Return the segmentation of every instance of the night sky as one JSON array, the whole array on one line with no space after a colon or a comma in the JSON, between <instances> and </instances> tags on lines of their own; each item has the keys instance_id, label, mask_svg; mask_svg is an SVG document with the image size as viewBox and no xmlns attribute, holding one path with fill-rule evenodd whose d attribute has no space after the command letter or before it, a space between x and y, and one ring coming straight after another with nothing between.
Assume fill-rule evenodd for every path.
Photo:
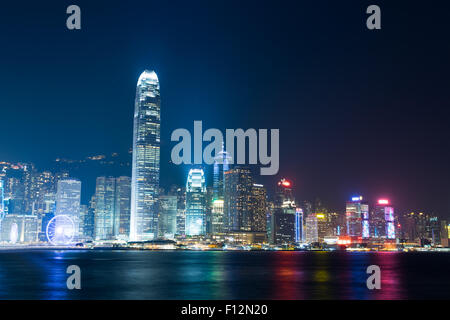
<instances>
[{"instance_id":1,"label":"night sky","mask_svg":"<svg viewBox=\"0 0 450 320\"><path fill-rule=\"evenodd\" d=\"M160 78L162 120L161 185L184 184L186 168L169 164L171 147L170 133L177 128L193 129L193 120L203 120L203 128L280 128L280 175L268 177L255 176L257 181L273 186L280 177L288 177L294 182L296 198L311 200L318 196L332 208L341 210L351 195L362 194L371 202L382 196L391 198L394 205L404 210L433 212L442 216L450 216L450 131L449 127L450 63L450 7L443 1L174 1L36 1L2 4L0 11L0 107L0 161L32 161L43 168L57 157L81 159L88 155L117 152L124 153L131 147L135 88L140 73L145 69L154 69ZM72 32L66 28L66 7L74 3L81 7L82 30ZM382 30L370 31L366 28L366 7L378 3L382 12Z\"/></svg>"}]
</instances>

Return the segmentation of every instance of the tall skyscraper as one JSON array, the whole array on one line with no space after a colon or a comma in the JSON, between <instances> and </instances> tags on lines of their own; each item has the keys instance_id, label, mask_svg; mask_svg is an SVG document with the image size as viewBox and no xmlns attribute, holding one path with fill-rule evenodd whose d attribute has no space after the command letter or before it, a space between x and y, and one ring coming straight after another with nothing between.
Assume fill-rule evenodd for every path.
<instances>
[{"instance_id":1,"label":"tall skyscraper","mask_svg":"<svg viewBox=\"0 0 450 320\"><path fill-rule=\"evenodd\" d=\"M186 203L185 226L185 232L186 236L200 235L204 235L206 226L205 220L206 208L206 185L204 173L202 169L191 169L188 175L186 187Z\"/></svg>"},{"instance_id":2,"label":"tall skyscraper","mask_svg":"<svg viewBox=\"0 0 450 320\"><path fill-rule=\"evenodd\" d=\"M130 240L135 241L151 240L157 237L158 227L158 204L157 206L159 187L160 161L160 88L158 78L154 71L145 70L140 76L137 84L135 104L132 167L131 204L130 233Z\"/></svg>"},{"instance_id":3,"label":"tall skyscraper","mask_svg":"<svg viewBox=\"0 0 450 320\"><path fill-rule=\"evenodd\" d=\"M176 233L177 223L177 200L178 200L176 195L160 195L159 202L160 209L159 216L159 223L160 235L165 239L174 239Z\"/></svg>"},{"instance_id":4,"label":"tall skyscraper","mask_svg":"<svg viewBox=\"0 0 450 320\"><path fill-rule=\"evenodd\" d=\"M310 214L310 215L306 217L306 231L305 238L306 242L310 243L314 243L319 241L318 232L318 219L316 214Z\"/></svg>"},{"instance_id":5,"label":"tall skyscraper","mask_svg":"<svg viewBox=\"0 0 450 320\"><path fill-rule=\"evenodd\" d=\"M211 228L211 232L212 234L216 234L223 233L224 231L224 200L218 199L214 199L212 205L212 211Z\"/></svg>"},{"instance_id":6,"label":"tall skyscraper","mask_svg":"<svg viewBox=\"0 0 450 320\"><path fill-rule=\"evenodd\" d=\"M176 195L177 199L177 206L176 227L176 235L179 236L185 236L185 226L186 204L186 188L184 187L182 188L175 188L172 192L173 195Z\"/></svg>"},{"instance_id":7,"label":"tall skyscraper","mask_svg":"<svg viewBox=\"0 0 450 320\"><path fill-rule=\"evenodd\" d=\"M96 181L95 204L95 240L113 240L115 237L115 206L116 178L112 177L98 177Z\"/></svg>"},{"instance_id":8,"label":"tall skyscraper","mask_svg":"<svg viewBox=\"0 0 450 320\"><path fill-rule=\"evenodd\" d=\"M350 236L366 238L370 238L369 223L369 208L368 204L362 201L364 199L360 196L356 196L346 203L346 213L347 231L347 235Z\"/></svg>"},{"instance_id":9,"label":"tall skyscraper","mask_svg":"<svg viewBox=\"0 0 450 320\"><path fill-rule=\"evenodd\" d=\"M226 232L236 232L251 231L252 226L251 203L250 203L253 185L253 181L250 169L242 167L235 167L225 172L225 216Z\"/></svg>"},{"instance_id":10,"label":"tall skyscraper","mask_svg":"<svg viewBox=\"0 0 450 320\"><path fill-rule=\"evenodd\" d=\"M224 182L225 180L225 172L229 170L229 164L231 159L227 152L226 152L222 145L222 151L218 153L214 160L213 185L213 189L214 195L213 200L224 200L224 196L225 186Z\"/></svg>"},{"instance_id":11,"label":"tall skyscraper","mask_svg":"<svg viewBox=\"0 0 450 320\"><path fill-rule=\"evenodd\" d=\"M4 195L4 184L3 180L0 180L0 224L5 215ZM1 224L0 226L1 228Z\"/></svg>"},{"instance_id":12,"label":"tall skyscraper","mask_svg":"<svg viewBox=\"0 0 450 320\"><path fill-rule=\"evenodd\" d=\"M130 221L131 199L131 178L127 176L121 176L116 179L115 202L115 235L117 239L125 240L129 240L130 228Z\"/></svg>"},{"instance_id":13,"label":"tall skyscraper","mask_svg":"<svg viewBox=\"0 0 450 320\"><path fill-rule=\"evenodd\" d=\"M95 240L112 240L116 239L127 240L129 235L130 211L131 181L130 177L123 176L118 178L112 177L98 177L97 180L95 198Z\"/></svg>"},{"instance_id":14,"label":"tall skyscraper","mask_svg":"<svg viewBox=\"0 0 450 320\"><path fill-rule=\"evenodd\" d=\"M276 191L276 196L274 204L274 210L271 221L272 225L273 241L277 244L293 243L296 239L296 203L292 193L292 182L283 178L278 183Z\"/></svg>"},{"instance_id":15,"label":"tall skyscraper","mask_svg":"<svg viewBox=\"0 0 450 320\"><path fill-rule=\"evenodd\" d=\"M372 213L371 219L371 236L375 238L380 238L395 239L396 235L395 233L394 212L394 208L390 205L390 201L387 199L379 199Z\"/></svg>"},{"instance_id":16,"label":"tall skyscraper","mask_svg":"<svg viewBox=\"0 0 450 320\"><path fill-rule=\"evenodd\" d=\"M266 190L263 185L259 184L253 184L251 190L250 200L251 216L251 231L258 232L267 232L267 227L266 225L267 221L267 201Z\"/></svg>"},{"instance_id":17,"label":"tall skyscraper","mask_svg":"<svg viewBox=\"0 0 450 320\"><path fill-rule=\"evenodd\" d=\"M80 206L81 190L81 181L74 179L64 179L58 181L57 185L56 206L55 215L65 215L69 216L72 220L74 224L74 238L77 239L79 231Z\"/></svg>"}]
</instances>

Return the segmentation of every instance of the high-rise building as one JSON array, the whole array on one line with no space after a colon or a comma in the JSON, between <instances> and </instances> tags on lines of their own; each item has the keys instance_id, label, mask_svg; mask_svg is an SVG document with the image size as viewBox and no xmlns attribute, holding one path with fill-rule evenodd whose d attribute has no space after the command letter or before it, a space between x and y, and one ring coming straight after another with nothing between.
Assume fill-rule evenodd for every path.
<instances>
[{"instance_id":1,"label":"high-rise building","mask_svg":"<svg viewBox=\"0 0 450 320\"><path fill-rule=\"evenodd\" d=\"M80 207L81 189L81 181L74 179L64 179L58 181L57 185L56 206L55 215L66 215L73 221L74 225L74 238L77 239L79 230Z\"/></svg>"},{"instance_id":2,"label":"high-rise building","mask_svg":"<svg viewBox=\"0 0 450 320\"><path fill-rule=\"evenodd\" d=\"M390 201L387 199L379 199L376 204L372 213L370 221L371 235L374 238L395 239L396 235L395 230L395 225L394 208L390 205Z\"/></svg>"},{"instance_id":3,"label":"high-rise building","mask_svg":"<svg viewBox=\"0 0 450 320\"><path fill-rule=\"evenodd\" d=\"M129 235L130 215L131 177L122 176L117 178L113 177L98 177L97 181L95 197L95 240L112 240L116 239L127 240Z\"/></svg>"},{"instance_id":4,"label":"high-rise building","mask_svg":"<svg viewBox=\"0 0 450 320\"><path fill-rule=\"evenodd\" d=\"M38 221L37 216L30 215L16 214L8 214L2 222L2 226L0 234L0 241L8 242L12 244L19 243L35 243L38 239Z\"/></svg>"},{"instance_id":5,"label":"high-rise building","mask_svg":"<svg viewBox=\"0 0 450 320\"><path fill-rule=\"evenodd\" d=\"M216 234L223 233L224 231L224 200L220 199L215 199L214 201L213 199L212 210L211 231L212 234Z\"/></svg>"},{"instance_id":6,"label":"high-rise building","mask_svg":"<svg viewBox=\"0 0 450 320\"><path fill-rule=\"evenodd\" d=\"M281 244L292 243L296 241L296 205L294 197L292 193L292 182L283 178L278 182L274 206L274 210L271 221L272 225L273 241L277 244Z\"/></svg>"},{"instance_id":7,"label":"high-rise building","mask_svg":"<svg viewBox=\"0 0 450 320\"><path fill-rule=\"evenodd\" d=\"M297 243L301 242L306 241L305 237L304 226L303 222L304 214L303 209L299 207L296 208L295 217L295 242Z\"/></svg>"},{"instance_id":8,"label":"high-rise building","mask_svg":"<svg viewBox=\"0 0 450 320\"><path fill-rule=\"evenodd\" d=\"M145 70L140 76L137 84L135 104L132 168L131 203L130 234L130 240L137 241L152 240L157 236L158 228L158 207L157 203L158 199L160 167L160 88L158 78L154 71Z\"/></svg>"},{"instance_id":9,"label":"high-rise building","mask_svg":"<svg viewBox=\"0 0 450 320\"><path fill-rule=\"evenodd\" d=\"M122 176L117 178L116 179L115 202L115 227L114 225L115 231L114 232L117 239L125 240L129 240L130 228L130 221L131 199L131 178L127 176Z\"/></svg>"},{"instance_id":10,"label":"high-rise building","mask_svg":"<svg viewBox=\"0 0 450 320\"><path fill-rule=\"evenodd\" d=\"M440 233L441 237L441 246L444 247L449 247L449 236L450 226L446 220L442 220L441 223L441 229Z\"/></svg>"},{"instance_id":11,"label":"high-rise building","mask_svg":"<svg viewBox=\"0 0 450 320\"><path fill-rule=\"evenodd\" d=\"M206 211L206 182L204 173L202 169L190 169L187 180L186 189L186 203L185 226L185 235L187 236L204 235L206 231L206 223L205 219Z\"/></svg>"},{"instance_id":12,"label":"high-rise building","mask_svg":"<svg viewBox=\"0 0 450 320\"><path fill-rule=\"evenodd\" d=\"M253 181L250 169L242 167L235 167L225 172L225 201L224 205L225 215L225 228L227 232L234 232L251 231L252 227L251 197L252 195Z\"/></svg>"},{"instance_id":13,"label":"high-rise building","mask_svg":"<svg viewBox=\"0 0 450 320\"><path fill-rule=\"evenodd\" d=\"M160 195L159 200L160 209L159 216L159 222L160 234L162 238L167 239L174 239L176 233L177 223L177 195Z\"/></svg>"},{"instance_id":14,"label":"high-rise building","mask_svg":"<svg viewBox=\"0 0 450 320\"><path fill-rule=\"evenodd\" d=\"M318 219L316 214L310 214L310 215L306 217L306 232L305 239L307 243L315 243L319 241L318 232Z\"/></svg>"},{"instance_id":15,"label":"high-rise building","mask_svg":"<svg viewBox=\"0 0 450 320\"><path fill-rule=\"evenodd\" d=\"M267 232L267 225L266 227L267 220L267 199L266 190L263 185L259 184L253 184L251 189L250 202L250 211L251 215L250 219L251 225L251 231L256 232Z\"/></svg>"},{"instance_id":16,"label":"high-rise building","mask_svg":"<svg viewBox=\"0 0 450 320\"><path fill-rule=\"evenodd\" d=\"M86 231L85 228L86 227L85 222L87 221L88 211L88 206L86 205L81 204L80 207L80 212L79 235L79 239L83 241L89 240L93 240L91 239L87 239L85 236Z\"/></svg>"},{"instance_id":17,"label":"high-rise building","mask_svg":"<svg viewBox=\"0 0 450 320\"><path fill-rule=\"evenodd\" d=\"M362 196L356 196L346 203L346 213L347 231L347 235L355 237L370 238L369 223L369 208L368 204L362 201L363 200Z\"/></svg>"},{"instance_id":18,"label":"high-rise building","mask_svg":"<svg viewBox=\"0 0 450 320\"><path fill-rule=\"evenodd\" d=\"M84 216L83 227L83 237L85 241L90 241L95 240L95 195L93 195L87 207L87 212Z\"/></svg>"},{"instance_id":19,"label":"high-rise building","mask_svg":"<svg viewBox=\"0 0 450 320\"><path fill-rule=\"evenodd\" d=\"M115 209L116 179L113 177L98 177L96 180L95 205L95 240L114 240L116 235L115 230L115 226L118 222L115 217Z\"/></svg>"},{"instance_id":20,"label":"high-rise building","mask_svg":"<svg viewBox=\"0 0 450 320\"><path fill-rule=\"evenodd\" d=\"M5 213L4 195L4 184L3 180L0 179L0 228L1 226L1 222L4 217L6 212Z\"/></svg>"},{"instance_id":21,"label":"high-rise building","mask_svg":"<svg viewBox=\"0 0 450 320\"><path fill-rule=\"evenodd\" d=\"M186 188L176 187L177 188L173 188L173 190L171 194L176 195L177 199L177 206L176 227L177 227L176 231L176 235L179 236L185 236L185 230L186 198Z\"/></svg>"},{"instance_id":22,"label":"high-rise building","mask_svg":"<svg viewBox=\"0 0 450 320\"><path fill-rule=\"evenodd\" d=\"M222 146L222 150L218 153L214 159L213 185L213 191L214 193L213 200L224 200L225 186L225 174L229 169L229 165L231 158Z\"/></svg>"}]
</instances>

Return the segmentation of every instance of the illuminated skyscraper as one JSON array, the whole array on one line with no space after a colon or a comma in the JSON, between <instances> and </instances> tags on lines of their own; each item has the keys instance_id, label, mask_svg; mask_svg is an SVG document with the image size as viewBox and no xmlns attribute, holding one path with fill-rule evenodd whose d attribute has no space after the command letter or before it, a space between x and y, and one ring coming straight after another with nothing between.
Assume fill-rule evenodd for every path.
<instances>
[{"instance_id":1,"label":"illuminated skyscraper","mask_svg":"<svg viewBox=\"0 0 450 320\"><path fill-rule=\"evenodd\" d=\"M370 237L369 222L369 208L368 204L363 202L361 196L356 196L346 203L346 215L347 231L347 235L357 237L368 238Z\"/></svg>"},{"instance_id":2,"label":"illuminated skyscraper","mask_svg":"<svg viewBox=\"0 0 450 320\"><path fill-rule=\"evenodd\" d=\"M219 199L215 199L214 201L213 199L212 210L211 229L211 233L214 234L223 233L224 231L224 200Z\"/></svg>"},{"instance_id":3,"label":"illuminated skyscraper","mask_svg":"<svg viewBox=\"0 0 450 320\"><path fill-rule=\"evenodd\" d=\"M185 234L185 225L186 203L186 188L184 187L182 188L177 188L171 193L177 196L177 206L176 227L176 235L179 236L184 236Z\"/></svg>"},{"instance_id":4,"label":"illuminated skyscraper","mask_svg":"<svg viewBox=\"0 0 450 320\"><path fill-rule=\"evenodd\" d=\"M259 184L253 184L251 190L250 200L251 216L251 231L258 232L267 232L267 227L266 225L267 221L267 201L266 190L263 185Z\"/></svg>"},{"instance_id":5,"label":"illuminated skyscraper","mask_svg":"<svg viewBox=\"0 0 450 320\"><path fill-rule=\"evenodd\" d=\"M224 200L224 193L225 187L224 183L225 179L225 172L229 170L229 163L231 159L227 152L225 152L222 145L222 151L218 153L214 160L214 171L213 184L214 200Z\"/></svg>"},{"instance_id":6,"label":"illuminated skyscraper","mask_svg":"<svg viewBox=\"0 0 450 320\"><path fill-rule=\"evenodd\" d=\"M186 187L186 202L185 225L185 232L186 236L201 235L205 234L206 223L205 219L206 211L206 185L204 173L202 169L191 169L188 175Z\"/></svg>"},{"instance_id":7,"label":"illuminated skyscraper","mask_svg":"<svg viewBox=\"0 0 450 320\"><path fill-rule=\"evenodd\" d=\"M176 233L177 225L177 195L160 195L159 202L160 211L159 212L159 231L161 236L165 239L174 239Z\"/></svg>"},{"instance_id":8,"label":"illuminated skyscraper","mask_svg":"<svg viewBox=\"0 0 450 320\"><path fill-rule=\"evenodd\" d=\"M95 206L95 240L113 240L115 237L115 232L114 228L115 222L115 199L116 179L113 177L98 177L96 181Z\"/></svg>"},{"instance_id":9,"label":"illuminated skyscraper","mask_svg":"<svg viewBox=\"0 0 450 320\"><path fill-rule=\"evenodd\" d=\"M300 242L304 241L305 235L303 225L303 215L304 217L303 209L301 208L296 208L295 217L295 242L299 243Z\"/></svg>"},{"instance_id":10,"label":"illuminated skyscraper","mask_svg":"<svg viewBox=\"0 0 450 320\"><path fill-rule=\"evenodd\" d=\"M74 224L74 236L75 240L78 236L79 228L80 209L81 187L81 181L74 179L64 179L58 181L57 185L56 206L55 215L65 215L69 216L72 220Z\"/></svg>"},{"instance_id":11,"label":"illuminated skyscraper","mask_svg":"<svg viewBox=\"0 0 450 320\"><path fill-rule=\"evenodd\" d=\"M390 204L389 200L385 199L379 199L372 213L371 220L371 236L375 238L380 238L395 239L394 208Z\"/></svg>"},{"instance_id":12,"label":"illuminated skyscraper","mask_svg":"<svg viewBox=\"0 0 450 320\"><path fill-rule=\"evenodd\" d=\"M274 212L271 221L272 225L273 241L278 244L292 243L296 241L296 204L292 192L292 182L283 178L278 183L274 207Z\"/></svg>"},{"instance_id":13,"label":"illuminated skyscraper","mask_svg":"<svg viewBox=\"0 0 450 320\"><path fill-rule=\"evenodd\" d=\"M252 227L252 215L250 202L253 185L253 181L250 169L241 167L236 167L225 172L225 204L224 202L226 232L230 232L251 231Z\"/></svg>"},{"instance_id":14,"label":"illuminated skyscraper","mask_svg":"<svg viewBox=\"0 0 450 320\"><path fill-rule=\"evenodd\" d=\"M310 214L310 215L306 217L306 233L305 238L306 242L310 243L314 243L319 241L318 234L318 219L316 214Z\"/></svg>"},{"instance_id":15,"label":"illuminated skyscraper","mask_svg":"<svg viewBox=\"0 0 450 320\"><path fill-rule=\"evenodd\" d=\"M0 180L0 224L5 215L4 195L4 185L3 180ZM1 228L1 224L0 226Z\"/></svg>"},{"instance_id":16,"label":"illuminated skyscraper","mask_svg":"<svg viewBox=\"0 0 450 320\"><path fill-rule=\"evenodd\" d=\"M115 203L115 229L114 233L117 239L128 240L130 231L130 215L131 193L131 178L127 176L123 176L116 178Z\"/></svg>"},{"instance_id":17,"label":"illuminated skyscraper","mask_svg":"<svg viewBox=\"0 0 450 320\"><path fill-rule=\"evenodd\" d=\"M130 235L130 240L135 241L141 241L154 239L157 235L158 229L158 206L157 206L159 187L160 159L160 88L158 78L154 71L145 70L140 76L137 84L135 104L132 169L131 202Z\"/></svg>"}]
</instances>

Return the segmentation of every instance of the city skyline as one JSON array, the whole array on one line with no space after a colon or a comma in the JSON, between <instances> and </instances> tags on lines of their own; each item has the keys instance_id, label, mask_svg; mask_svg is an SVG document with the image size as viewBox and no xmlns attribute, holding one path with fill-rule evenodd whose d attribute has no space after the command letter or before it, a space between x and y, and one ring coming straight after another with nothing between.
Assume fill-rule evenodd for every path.
<instances>
[{"instance_id":1,"label":"city skyline","mask_svg":"<svg viewBox=\"0 0 450 320\"><path fill-rule=\"evenodd\" d=\"M208 9L197 3L182 4L177 12L164 3L141 4L137 9L120 3L103 12L101 4L83 2L84 20L83 29L72 33L63 27L64 10L51 4L30 4L29 11L23 12L19 4L7 4L7 10L12 14L4 18L5 28L1 32L6 42L0 56L7 63L0 76L0 85L4 89L0 102L4 107L0 122L0 135L4 137L0 157L2 161L24 161L36 163L39 168L50 167L55 157L78 158L95 154L126 153L132 145L132 121L129 116L133 109L136 80L144 68L157 70L161 86L162 101L161 156L161 175L168 177L163 186L183 185L188 168L170 165L170 133L177 128L190 128L194 120L203 120L206 127L225 128L280 128L280 177L290 177L296 185L296 195L309 199L319 196L333 207L342 207L342 199L357 193L393 199L400 207L425 210L447 215L450 211L449 149L447 82L449 48L440 23L446 19L439 5L425 9L420 5L383 4L385 29L372 33L365 28L365 6L333 3L322 6L312 3L289 3L283 6L269 4L258 8L240 3L237 13L232 3L211 5ZM419 33L408 33L410 20L424 21ZM265 177L260 182L268 186L275 185L278 177ZM26 96L23 90L24 82L32 73L35 81L26 83ZM33 28L24 27L21 21L28 21ZM13 20L14 14L20 15L23 19ZM92 190L96 187L93 181L87 188ZM190 19L180 12L191 12ZM110 21L118 21L105 30ZM338 28L343 21L349 22Z\"/></svg>"}]
</instances>

